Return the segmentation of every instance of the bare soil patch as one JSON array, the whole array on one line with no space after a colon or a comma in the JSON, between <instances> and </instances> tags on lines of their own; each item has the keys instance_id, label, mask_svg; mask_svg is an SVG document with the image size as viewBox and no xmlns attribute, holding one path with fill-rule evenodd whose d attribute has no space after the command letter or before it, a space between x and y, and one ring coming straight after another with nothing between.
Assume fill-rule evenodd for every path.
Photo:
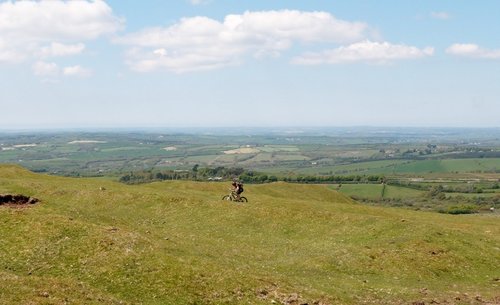
<instances>
[{"instance_id":1,"label":"bare soil patch","mask_svg":"<svg viewBox=\"0 0 500 305\"><path fill-rule=\"evenodd\" d=\"M40 200L36 198L19 194L0 194L0 206L15 207L22 207L36 204L36 203L40 202Z\"/></svg>"},{"instance_id":2,"label":"bare soil patch","mask_svg":"<svg viewBox=\"0 0 500 305\"><path fill-rule=\"evenodd\" d=\"M178 148L174 146L171 146L163 148L164 150L169 151L176 151L177 149Z\"/></svg>"},{"instance_id":3,"label":"bare soil patch","mask_svg":"<svg viewBox=\"0 0 500 305\"><path fill-rule=\"evenodd\" d=\"M223 151L225 155L226 154L248 154L259 153L260 151L260 150L255 148L249 147L243 147L245 148L240 148L236 149Z\"/></svg>"}]
</instances>

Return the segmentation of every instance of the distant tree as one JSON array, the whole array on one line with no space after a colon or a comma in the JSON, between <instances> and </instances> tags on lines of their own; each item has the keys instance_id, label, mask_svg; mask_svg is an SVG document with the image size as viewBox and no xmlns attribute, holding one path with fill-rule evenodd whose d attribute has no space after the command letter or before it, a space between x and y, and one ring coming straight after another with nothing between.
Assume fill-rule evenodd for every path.
<instances>
[{"instance_id":1,"label":"distant tree","mask_svg":"<svg viewBox=\"0 0 500 305\"><path fill-rule=\"evenodd\" d=\"M429 191L428 194L430 197L435 198L436 198L441 194L446 195L443 192L443 187L442 185L438 185L436 186L432 186Z\"/></svg>"}]
</instances>

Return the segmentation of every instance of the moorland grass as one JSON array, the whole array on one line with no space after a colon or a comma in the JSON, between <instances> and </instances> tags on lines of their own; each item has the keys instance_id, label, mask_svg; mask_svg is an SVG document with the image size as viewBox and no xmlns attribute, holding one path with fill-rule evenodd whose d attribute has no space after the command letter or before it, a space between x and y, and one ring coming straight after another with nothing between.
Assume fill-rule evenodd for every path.
<instances>
[{"instance_id":1,"label":"moorland grass","mask_svg":"<svg viewBox=\"0 0 500 305\"><path fill-rule=\"evenodd\" d=\"M81 178L66 178L34 174L16 166L0 165L0 193L21 193L42 199L39 205L18 209L0 207L2 230L0 237L0 304L269 304L275 302L341 304L410 304L417 301L460 302L471 305L478 294L486 301L499 297L500 228L498 215L447 215L361 205L325 186L278 183L247 186L245 194L251 201L246 205L219 200L229 187L225 184L178 181L129 186L101 179Z\"/></svg>"}]
</instances>

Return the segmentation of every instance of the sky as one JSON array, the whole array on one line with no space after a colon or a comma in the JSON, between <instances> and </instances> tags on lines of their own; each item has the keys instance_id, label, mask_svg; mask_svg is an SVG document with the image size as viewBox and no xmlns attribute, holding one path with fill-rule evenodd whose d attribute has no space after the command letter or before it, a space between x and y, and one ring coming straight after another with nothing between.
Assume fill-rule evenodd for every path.
<instances>
[{"instance_id":1,"label":"sky","mask_svg":"<svg viewBox=\"0 0 500 305\"><path fill-rule=\"evenodd\" d=\"M188 0L0 1L0 129L103 128L166 127L271 127L314 126L500 127L500 1L494 0L349 0L286 0Z\"/></svg>"}]
</instances>

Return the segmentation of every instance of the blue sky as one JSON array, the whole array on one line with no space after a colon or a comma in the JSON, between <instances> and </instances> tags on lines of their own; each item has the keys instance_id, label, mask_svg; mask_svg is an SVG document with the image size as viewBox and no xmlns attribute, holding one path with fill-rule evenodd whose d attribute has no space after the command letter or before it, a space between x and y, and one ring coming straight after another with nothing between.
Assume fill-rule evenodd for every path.
<instances>
[{"instance_id":1,"label":"blue sky","mask_svg":"<svg viewBox=\"0 0 500 305\"><path fill-rule=\"evenodd\" d=\"M300 1L144 0L114 0L110 1L0 1L0 110L2 114L0 129L15 129L112 127L337 126L415 126L500 127L500 41L497 37L500 26L500 2L492 0L473 1Z\"/></svg>"}]
</instances>

